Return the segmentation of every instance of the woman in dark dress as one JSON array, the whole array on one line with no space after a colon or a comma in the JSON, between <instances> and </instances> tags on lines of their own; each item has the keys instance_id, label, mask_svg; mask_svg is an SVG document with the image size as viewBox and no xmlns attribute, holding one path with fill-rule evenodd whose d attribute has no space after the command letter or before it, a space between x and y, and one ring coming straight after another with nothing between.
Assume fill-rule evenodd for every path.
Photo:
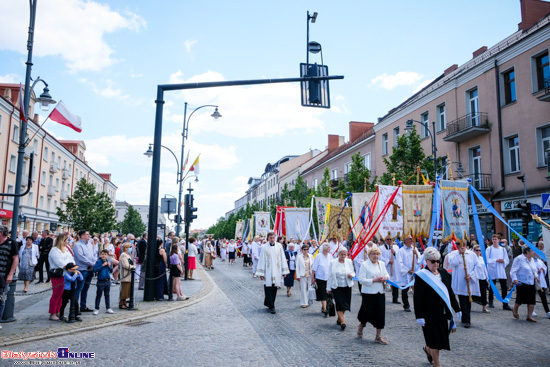
<instances>
[{"instance_id":1,"label":"woman in dark dress","mask_svg":"<svg viewBox=\"0 0 550 367\"><path fill-rule=\"evenodd\" d=\"M167 256L163 246L163 241L158 238L157 243L158 249L156 253L155 264L156 262L156 274L157 280L156 289L157 293L155 298L158 302L164 300L165 289L168 290L167 284L166 273L166 268L168 263Z\"/></svg>"},{"instance_id":2,"label":"woman in dark dress","mask_svg":"<svg viewBox=\"0 0 550 367\"><path fill-rule=\"evenodd\" d=\"M284 284L287 289L287 296L290 297L291 295L291 289L294 284L295 266L295 262L297 253L294 249L294 243L289 243L287 248L285 251L285 255L286 259L289 269L289 273L284 278Z\"/></svg>"},{"instance_id":3,"label":"woman in dark dress","mask_svg":"<svg viewBox=\"0 0 550 367\"><path fill-rule=\"evenodd\" d=\"M425 274L417 274L415 278L414 293L414 307L417 323L422 327L426 345L423 349L427 356L428 360L433 366L437 367L441 366L439 359L439 351L442 349L450 350L449 341L449 321L453 319L452 311L448 309L447 305L434 289L420 276ZM439 267L441 259L439 251L433 247L428 247L424 253L424 257L428 267L419 271L429 275L429 279L434 279L436 284L446 288L451 306L457 314L458 319L461 318L459 305L451 288L451 277L445 269Z\"/></svg>"}]
</instances>

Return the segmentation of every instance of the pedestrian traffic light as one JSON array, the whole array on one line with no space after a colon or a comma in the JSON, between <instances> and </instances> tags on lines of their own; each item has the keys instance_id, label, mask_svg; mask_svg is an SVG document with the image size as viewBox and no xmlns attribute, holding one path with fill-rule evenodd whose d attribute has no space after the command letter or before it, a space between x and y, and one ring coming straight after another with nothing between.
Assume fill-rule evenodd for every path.
<instances>
[{"instance_id":1,"label":"pedestrian traffic light","mask_svg":"<svg viewBox=\"0 0 550 367\"><path fill-rule=\"evenodd\" d=\"M197 214L193 214L199 209L193 207L193 195L191 194L186 194L185 197L185 214L184 212L185 217L185 221L186 225L190 224L193 220L197 218Z\"/></svg>"}]
</instances>

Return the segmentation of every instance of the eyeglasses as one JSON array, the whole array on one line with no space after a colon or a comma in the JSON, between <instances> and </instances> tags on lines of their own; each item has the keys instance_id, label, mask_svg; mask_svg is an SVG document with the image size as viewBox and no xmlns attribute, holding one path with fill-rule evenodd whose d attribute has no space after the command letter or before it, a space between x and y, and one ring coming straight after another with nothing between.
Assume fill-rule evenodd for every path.
<instances>
[{"instance_id":1,"label":"eyeglasses","mask_svg":"<svg viewBox=\"0 0 550 367\"><path fill-rule=\"evenodd\" d=\"M477 249L473 251L477 252L481 252L481 250L479 249Z\"/></svg>"},{"instance_id":2,"label":"eyeglasses","mask_svg":"<svg viewBox=\"0 0 550 367\"><path fill-rule=\"evenodd\" d=\"M434 264L438 263L439 265L440 261L441 260L427 260L430 262L433 264Z\"/></svg>"}]
</instances>

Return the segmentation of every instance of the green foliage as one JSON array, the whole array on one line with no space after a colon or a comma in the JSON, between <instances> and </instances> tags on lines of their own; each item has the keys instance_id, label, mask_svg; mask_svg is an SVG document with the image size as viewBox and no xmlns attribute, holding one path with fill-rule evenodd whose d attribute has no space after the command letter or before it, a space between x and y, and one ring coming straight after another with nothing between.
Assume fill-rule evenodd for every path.
<instances>
[{"instance_id":1,"label":"green foliage","mask_svg":"<svg viewBox=\"0 0 550 367\"><path fill-rule=\"evenodd\" d=\"M65 211L58 207L57 212L60 222L67 223L76 230L86 229L91 233L104 233L109 231L115 229L115 210L112 202L108 196L104 193L97 193L93 184L87 182L83 177L78 181L74 192L72 196L66 199L65 204Z\"/></svg>"},{"instance_id":2,"label":"green foliage","mask_svg":"<svg viewBox=\"0 0 550 367\"><path fill-rule=\"evenodd\" d=\"M328 167L325 167L325 169L323 173L323 177L317 188L316 195L316 196L323 197L328 197L329 195L329 188L331 184L330 174L329 171Z\"/></svg>"},{"instance_id":3,"label":"green foliage","mask_svg":"<svg viewBox=\"0 0 550 367\"><path fill-rule=\"evenodd\" d=\"M122 233L126 234L130 233L138 236L143 233L146 229L146 225L144 224L138 211L134 209L133 205L129 205L127 212L125 214L124 219L119 226Z\"/></svg>"},{"instance_id":4,"label":"green foliage","mask_svg":"<svg viewBox=\"0 0 550 367\"><path fill-rule=\"evenodd\" d=\"M347 175L347 181L345 185L345 192L363 192L366 186L367 191L375 191L376 176L372 182L368 180L370 180L370 171L366 168L364 163L364 159L359 152L358 152L351 157L352 160L350 170Z\"/></svg>"}]
</instances>

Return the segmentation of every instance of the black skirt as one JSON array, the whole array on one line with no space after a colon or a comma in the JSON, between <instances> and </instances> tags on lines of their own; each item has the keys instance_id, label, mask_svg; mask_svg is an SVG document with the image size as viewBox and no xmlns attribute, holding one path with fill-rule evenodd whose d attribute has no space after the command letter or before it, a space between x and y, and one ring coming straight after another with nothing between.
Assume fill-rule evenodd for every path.
<instances>
[{"instance_id":1,"label":"black skirt","mask_svg":"<svg viewBox=\"0 0 550 367\"><path fill-rule=\"evenodd\" d=\"M290 271L289 274L285 275L284 278L284 285L287 287L293 287L294 283L294 278L295 270L288 270Z\"/></svg>"},{"instance_id":2,"label":"black skirt","mask_svg":"<svg viewBox=\"0 0 550 367\"><path fill-rule=\"evenodd\" d=\"M235 258L235 251L231 252L229 252L229 260L234 260Z\"/></svg>"},{"instance_id":3,"label":"black skirt","mask_svg":"<svg viewBox=\"0 0 550 367\"><path fill-rule=\"evenodd\" d=\"M316 300L319 301L326 301L327 299L327 293L326 289L327 285L327 281L326 280L316 279L316 286L317 284L316 293Z\"/></svg>"},{"instance_id":4,"label":"black skirt","mask_svg":"<svg viewBox=\"0 0 550 367\"><path fill-rule=\"evenodd\" d=\"M352 287L339 287L335 289L332 289L332 293L334 298L336 311L350 311L351 298L352 292Z\"/></svg>"},{"instance_id":5,"label":"black skirt","mask_svg":"<svg viewBox=\"0 0 550 367\"><path fill-rule=\"evenodd\" d=\"M376 329L383 329L385 325L385 295L382 293L377 293L375 294L362 294L362 303L357 317L360 322L364 325L367 323L371 323Z\"/></svg>"},{"instance_id":6,"label":"black skirt","mask_svg":"<svg viewBox=\"0 0 550 367\"><path fill-rule=\"evenodd\" d=\"M170 274L172 278L176 278L181 276L181 273L178 268L177 265L173 264L171 264L170 267Z\"/></svg>"},{"instance_id":7,"label":"black skirt","mask_svg":"<svg viewBox=\"0 0 550 367\"><path fill-rule=\"evenodd\" d=\"M431 319L427 318L425 321L425 326L422 328L426 344L429 348L434 349L440 350L444 349L446 350L450 350L449 337L449 321L445 319Z\"/></svg>"},{"instance_id":8,"label":"black skirt","mask_svg":"<svg viewBox=\"0 0 550 367\"><path fill-rule=\"evenodd\" d=\"M534 305L536 302L536 290L535 285L520 284L516 288L517 291L516 296L516 304L520 305L525 304L530 305Z\"/></svg>"}]
</instances>

